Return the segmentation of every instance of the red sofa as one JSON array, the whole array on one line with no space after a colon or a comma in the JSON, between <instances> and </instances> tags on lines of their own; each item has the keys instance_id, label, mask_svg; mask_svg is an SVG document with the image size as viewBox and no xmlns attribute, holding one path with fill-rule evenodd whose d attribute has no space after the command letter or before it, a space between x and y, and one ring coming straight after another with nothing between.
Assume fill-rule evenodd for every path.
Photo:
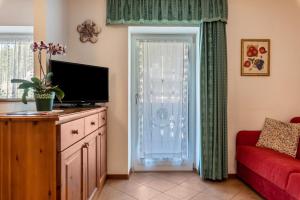
<instances>
[{"instance_id":1,"label":"red sofa","mask_svg":"<svg viewBox=\"0 0 300 200\"><path fill-rule=\"evenodd\" d=\"M300 200L300 143L299 145L296 160L289 156L269 149L256 147L256 144L259 138L261 131L240 131L237 136L237 150L236 148L237 153L236 157L237 163L237 176L249 185L265 198L269 200ZM291 120L292 123L300 123L300 116Z\"/></svg>"}]
</instances>

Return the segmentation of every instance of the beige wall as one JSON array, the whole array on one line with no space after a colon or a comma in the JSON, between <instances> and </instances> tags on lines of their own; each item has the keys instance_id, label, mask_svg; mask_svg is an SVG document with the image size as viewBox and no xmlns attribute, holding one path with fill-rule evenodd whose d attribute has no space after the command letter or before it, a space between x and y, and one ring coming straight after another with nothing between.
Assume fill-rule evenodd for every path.
<instances>
[{"instance_id":1,"label":"beige wall","mask_svg":"<svg viewBox=\"0 0 300 200\"><path fill-rule=\"evenodd\" d=\"M295 0L254 0L250 1L242 0L229 0L228 47L228 67L229 91L228 108L229 172L235 173L235 138L237 130L248 129L261 129L265 116L287 121L293 116L300 115L300 94L299 90L300 80L300 68L299 64L300 52L300 21L300 3ZM110 67L110 90L108 144L108 169L110 174L123 174L128 172L127 112L127 84L128 78L127 53L127 26L105 26L105 15L106 9L105 0L68 0L68 18L66 23L67 27L63 27L67 35L68 54L65 59L71 61ZM241 38L270 38L272 42L271 77L240 77L240 42ZM92 19L103 28L97 44L80 44L76 30L76 26L88 18Z\"/></svg>"},{"instance_id":2,"label":"beige wall","mask_svg":"<svg viewBox=\"0 0 300 200\"><path fill-rule=\"evenodd\" d=\"M300 84L300 66L299 62L300 54L300 4L295 0L229 0L228 44L228 70L229 90L228 113L229 169L230 173L235 172L235 141L236 133L240 130L246 129L255 130L262 128L265 117L270 117L286 121L290 119L294 116L300 115L300 92L299 88ZM271 54L271 77L240 77L240 38L270 38L272 51Z\"/></svg>"},{"instance_id":3,"label":"beige wall","mask_svg":"<svg viewBox=\"0 0 300 200\"><path fill-rule=\"evenodd\" d=\"M67 41L68 32L69 32L67 24L68 18L68 0L46 0L48 1L46 5L47 6L46 25L46 38L47 42L64 43Z\"/></svg>"},{"instance_id":4,"label":"beige wall","mask_svg":"<svg viewBox=\"0 0 300 200\"><path fill-rule=\"evenodd\" d=\"M0 0L0 26L31 26L34 24L33 9L33 0Z\"/></svg>"},{"instance_id":5,"label":"beige wall","mask_svg":"<svg viewBox=\"0 0 300 200\"><path fill-rule=\"evenodd\" d=\"M75 62L108 67L110 68L110 99L108 115L108 174L124 174L128 173L128 151L127 116L127 73L127 26L105 26L105 16L106 9L105 0L88 0L84 1L80 0L69 0L68 17L68 32L67 53L66 60ZM93 44L88 43L84 44L79 41L79 35L76 30L77 26L87 19L92 19L103 28L97 44Z\"/></svg>"}]
</instances>

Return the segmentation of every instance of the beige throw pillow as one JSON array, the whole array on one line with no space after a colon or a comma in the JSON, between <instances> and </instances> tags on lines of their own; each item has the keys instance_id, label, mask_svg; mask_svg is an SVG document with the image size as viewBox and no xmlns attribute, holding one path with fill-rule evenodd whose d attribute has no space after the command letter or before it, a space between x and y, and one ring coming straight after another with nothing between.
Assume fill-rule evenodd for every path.
<instances>
[{"instance_id":1,"label":"beige throw pillow","mask_svg":"<svg viewBox=\"0 0 300 200\"><path fill-rule=\"evenodd\" d=\"M282 153L286 154L295 158L296 157L299 140L300 132L300 126L295 124L287 123L268 118L266 118L264 126L262 132L256 145L256 146L261 147L269 148L279 152Z\"/></svg>"}]
</instances>

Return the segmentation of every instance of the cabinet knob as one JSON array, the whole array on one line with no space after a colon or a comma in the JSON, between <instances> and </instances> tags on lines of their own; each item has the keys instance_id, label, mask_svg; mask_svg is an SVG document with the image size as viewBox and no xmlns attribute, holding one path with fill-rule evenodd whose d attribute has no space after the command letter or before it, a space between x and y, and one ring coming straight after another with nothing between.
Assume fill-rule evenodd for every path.
<instances>
[{"instance_id":1,"label":"cabinet knob","mask_svg":"<svg viewBox=\"0 0 300 200\"><path fill-rule=\"evenodd\" d=\"M98 135L101 136L105 135L104 134L104 133L100 131Z\"/></svg>"},{"instance_id":2,"label":"cabinet knob","mask_svg":"<svg viewBox=\"0 0 300 200\"><path fill-rule=\"evenodd\" d=\"M71 133L74 134L78 135L79 133L79 131L77 130L72 130Z\"/></svg>"},{"instance_id":3,"label":"cabinet knob","mask_svg":"<svg viewBox=\"0 0 300 200\"><path fill-rule=\"evenodd\" d=\"M91 125L95 125L97 124L93 121L92 120Z\"/></svg>"}]
</instances>

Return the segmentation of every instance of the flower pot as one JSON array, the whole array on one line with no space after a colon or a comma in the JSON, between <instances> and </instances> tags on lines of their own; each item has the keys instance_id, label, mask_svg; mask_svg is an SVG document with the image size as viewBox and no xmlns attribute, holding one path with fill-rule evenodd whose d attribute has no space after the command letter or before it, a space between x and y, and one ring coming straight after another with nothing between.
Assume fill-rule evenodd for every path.
<instances>
[{"instance_id":1,"label":"flower pot","mask_svg":"<svg viewBox=\"0 0 300 200\"><path fill-rule=\"evenodd\" d=\"M36 104L36 107L37 111L51 111L53 110L53 106L55 95L54 91L49 93L34 93L35 100Z\"/></svg>"}]
</instances>

